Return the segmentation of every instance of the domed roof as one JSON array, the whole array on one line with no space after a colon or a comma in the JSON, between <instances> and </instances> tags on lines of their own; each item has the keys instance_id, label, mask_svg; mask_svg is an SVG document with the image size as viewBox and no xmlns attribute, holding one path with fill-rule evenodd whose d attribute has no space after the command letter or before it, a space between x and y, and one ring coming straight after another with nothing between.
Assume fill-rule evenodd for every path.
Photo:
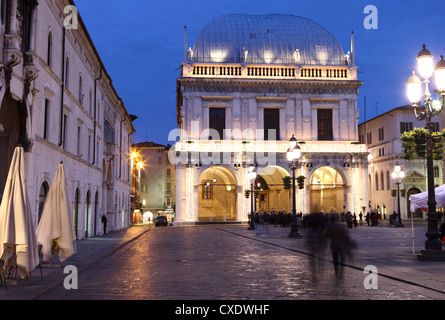
<instances>
[{"instance_id":1,"label":"domed roof","mask_svg":"<svg viewBox=\"0 0 445 320\"><path fill-rule=\"evenodd\" d=\"M193 46L192 62L247 63L256 64L262 64L266 63L277 64L324 65L345 65L345 54L337 40L323 27L311 20L299 16L279 14L260 15L240 14L225 14L214 19L201 30Z\"/></svg>"}]
</instances>

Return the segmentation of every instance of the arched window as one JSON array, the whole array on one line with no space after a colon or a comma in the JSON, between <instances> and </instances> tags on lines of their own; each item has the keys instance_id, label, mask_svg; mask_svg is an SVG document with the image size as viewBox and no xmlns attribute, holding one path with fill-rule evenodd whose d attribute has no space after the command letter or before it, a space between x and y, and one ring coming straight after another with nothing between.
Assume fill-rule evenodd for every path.
<instances>
[{"instance_id":1,"label":"arched window","mask_svg":"<svg viewBox=\"0 0 445 320\"><path fill-rule=\"evenodd\" d=\"M49 186L47 182L43 182L41 185L39 193L39 200L38 217L38 221L39 223L43 212L44 203L49 190Z\"/></svg>"},{"instance_id":2,"label":"arched window","mask_svg":"<svg viewBox=\"0 0 445 320\"><path fill-rule=\"evenodd\" d=\"M390 175L388 171L386 173L386 185L388 191L390 188Z\"/></svg>"},{"instance_id":3,"label":"arched window","mask_svg":"<svg viewBox=\"0 0 445 320\"><path fill-rule=\"evenodd\" d=\"M380 175L381 189L382 190L384 190L384 175L383 170Z\"/></svg>"},{"instance_id":4,"label":"arched window","mask_svg":"<svg viewBox=\"0 0 445 320\"><path fill-rule=\"evenodd\" d=\"M374 190L378 191L379 189L379 188L378 173L375 173L375 187L376 189Z\"/></svg>"},{"instance_id":5,"label":"arched window","mask_svg":"<svg viewBox=\"0 0 445 320\"><path fill-rule=\"evenodd\" d=\"M47 55L47 64L51 69L52 59L52 50L53 46L52 39L52 34L50 31L48 34L48 38Z\"/></svg>"}]
</instances>

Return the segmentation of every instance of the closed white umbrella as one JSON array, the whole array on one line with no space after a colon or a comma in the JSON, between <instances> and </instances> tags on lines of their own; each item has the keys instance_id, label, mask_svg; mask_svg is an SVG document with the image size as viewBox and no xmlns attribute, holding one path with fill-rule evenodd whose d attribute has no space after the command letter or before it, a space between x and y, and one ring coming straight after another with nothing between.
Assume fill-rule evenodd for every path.
<instances>
[{"instance_id":1,"label":"closed white umbrella","mask_svg":"<svg viewBox=\"0 0 445 320\"><path fill-rule=\"evenodd\" d=\"M70 211L66 179L63 164L58 165L56 173L45 201L40 221L37 230L37 240L42 246L42 252L44 260L51 261L52 253L57 254L61 263L76 253L76 237L73 222Z\"/></svg>"},{"instance_id":2,"label":"closed white umbrella","mask_svg":"<svg viewBox=\"0 0 445 320\"><path fill-rule=\"evenodd\" d=\"M39 264L39 255L37 247L36 234L29 200L25 183L24 158L24 149L20 146L15 148L4 191L2 201L0 207L0 251L2 255L6 248L9 252L5 265L15 265L17 268L17 274L23 278Z\"/></svg>"}]
</instances>

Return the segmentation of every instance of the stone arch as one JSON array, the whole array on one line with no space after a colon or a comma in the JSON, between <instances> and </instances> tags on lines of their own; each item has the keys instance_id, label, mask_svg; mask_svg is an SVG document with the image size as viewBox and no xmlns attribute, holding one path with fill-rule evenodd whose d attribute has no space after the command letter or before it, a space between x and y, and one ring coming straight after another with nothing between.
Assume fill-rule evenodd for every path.
<instances>
[{"instance_id":1,"label":"stone arch","mask_svg":"<svg viewBox=\"0 0 445 320\"><path fill-rule=\"evenodd\" d=\"M233 221L237 220L237 181L235 173L231 169L226 166L220 165L215 165L201 170L198 180L198 220L201 222L214 221Z\"/></svg>"},{"instance_id":2,"label":"stone arch","mask_svg":"<svg viewBox=\"0 0 445 320\"><path fill-rule=\"evenodd\" d=\"M89 236L90 226L91 206L91 192L89 189L86 194L85 209L85 238L87 238Z\"/></svg>"},{"instance_id":3,"label":"stone arch","mask_svg":"<svg viewBox=\"0 0 445 320\"><path fill-rule=\"evenodd\" d=\"M328 213L332 211L339 212L343 212L346 204L346 188L348 185L346 176L342 170L333 166L321 166L314 170L308 181L310 193L310 212L321 212Z\"/></svg>"},{"instance_id":4,"label":"stone arch","mask_svg":"<svg viewBox=\"0 0 445 320\"><path fill-rule=\"evenodd\" d=\"M78 229L79 225L78 223L79 219L79 215L80 197L80 190L78 186L75 191L74 200L74 226L76 237L77 239L78 237Z\"/></svg>"},{"instance_id":5,"label":"stone arch","mask_svg":"<svg viewBox=\"0 0 445 320\"><path fill-rule=\"evenodd\" d=\"M411 211L410 206L410 201L409 199L411 195L421 193L421 192L422 191L415 187L411 187L408 191L407 189L406 197L407 211L407 218L411 218L411 215L413 215L413 218L423 218L423 214L422 209L418 209L413 212Z\"/></svg>"},{"instance_id":6,"label":"stone arch","mask_svg":"<svg viewBox=\"0 0 445 320\"><path fill-rule=\"evenodd\" d=\"M28 147L26 131L27 111L25 103L15 101L10 93L5 93L0 108L0 168L4 168L0 172L0 197L1 199L15 147L20 143L24 147L25 151L28 151Z\"/></svg>"},{"instance_id":7,"label":"stone arch","mask_svg":"<svg viewBox=\"0 0 445 320\"><path fill-rule=\"evenodd\" d=\"M98 235L97 234L97 224L99 220L100 222L99 216L98 218L99 212L99 193L96 189L95 195L94 206L94 236Z\"/></svg>"},{"instance_id":8,"label":"stone arch","mask_svg":"<svg viewBox=\"0 0 445 320\"><path fill-rule=\"evenodd\" d=\"M284 210L287 212L291 212L291 189L284 189L284 185L283 178L287 176L292 176L288 169L278 166L268 166L263 168L258 169L258 173L255 182L255 188L258 189L259 194L257 200L257 209L260 209L264 211L271 211L272 209L276 211ZM266 187L262 186L265 182Z\"/></svg>"},{"instance_id":9,"label":"stone arch","mask_svg":"<svg viewBox=\"0 0 445 320\"><path fill-rule=\"evenodd\" d=\"M49 186L48 182L44 181L40 186L38 200L38 213L37 226L40 221L43 211L44 203L48 194L50 186Z\"/></svg>"}]
</instances>

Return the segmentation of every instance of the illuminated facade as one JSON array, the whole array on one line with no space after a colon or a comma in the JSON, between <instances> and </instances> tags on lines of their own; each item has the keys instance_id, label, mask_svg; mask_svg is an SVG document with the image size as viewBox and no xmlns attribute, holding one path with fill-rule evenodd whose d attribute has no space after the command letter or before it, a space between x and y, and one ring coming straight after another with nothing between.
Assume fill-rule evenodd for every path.
<instances>
[{"instance_id":1,"label":"illuminated facade","mask_svg":"<svg viewBox=\"0 0 445 320\"><path fill-rule=\"evenodd\" d=\"M379 213L382 219L389 219L390 214L398 210L397 197L391 194L391 189L398 188L391 176L397 163L401 166L405 176L400 185L400 189L405 190L401 193L400 202L401 220L413 217L419 219L426 218L426 210L417 209L415 213L410 211L409 197L414 194L427 191L427 170L426 159L405 160L405 155L400 135L405 131L409 132L415 128L422 128L425 123L416 119L412 106L408 105L392 109L359 125L359 140L367 145L370 154L368 170L369 202L370 208ZM438 186L443 184L443 161L434 159L434 185ZM433 118L434 131L441 131L443 127L442 117Z\"/></svg>"},{"instance_id":2,"label":"illuminated facade","mask_svg":"<svg viewBox=\"0 0 445 320\"><path fill-rule=\"evenodd\" d=\"M181 75L177 80L177 115L179 140L175 145L175 153L170 152L170 161L176 163L176 223L193 223L205 221L247 221L252 206L245 190L250 190L251 182L248 178L249 164L256 164L257 177L255 183L258 194L256 201L257 210L291 210L290 190L283 188L283 178L292 175L285 155L292 135L296 137L303 152L296 174L306 176L304 188L297 190L297 211L305 213L320 211L353 212L358 213L366 209L368 202L367 146L358 143L358 114L357 103L358 89L363 82L358 81L353 41L351 36L351 51L346 54L333 36L318 24L305 18L289 15L262 15L228 14L216 18L202 29L192 47L184 46L184 59L181 69Z\"/></svg>"},{"instance_id":3,"label":"illuminated facade","mask_svg":"<svg viewBox=\"0 0 445 320\"><path fill-rule=\"evenodd\" d=\"M1 199L14 149L19 143L25 148L26 187L29 194L35 227L37 227L44 202L59 163L63 161L69 189L68 193L77 240L103 233L101 218L103 214L108 217L107 231L118 230L130 226L130 162L129 155L134 129L131 118L117 93L85 26L76 11L72 0L55 1L47 0L9 0L1 2L0 41L0 196Z\"/></svg>"}]
</instances>

